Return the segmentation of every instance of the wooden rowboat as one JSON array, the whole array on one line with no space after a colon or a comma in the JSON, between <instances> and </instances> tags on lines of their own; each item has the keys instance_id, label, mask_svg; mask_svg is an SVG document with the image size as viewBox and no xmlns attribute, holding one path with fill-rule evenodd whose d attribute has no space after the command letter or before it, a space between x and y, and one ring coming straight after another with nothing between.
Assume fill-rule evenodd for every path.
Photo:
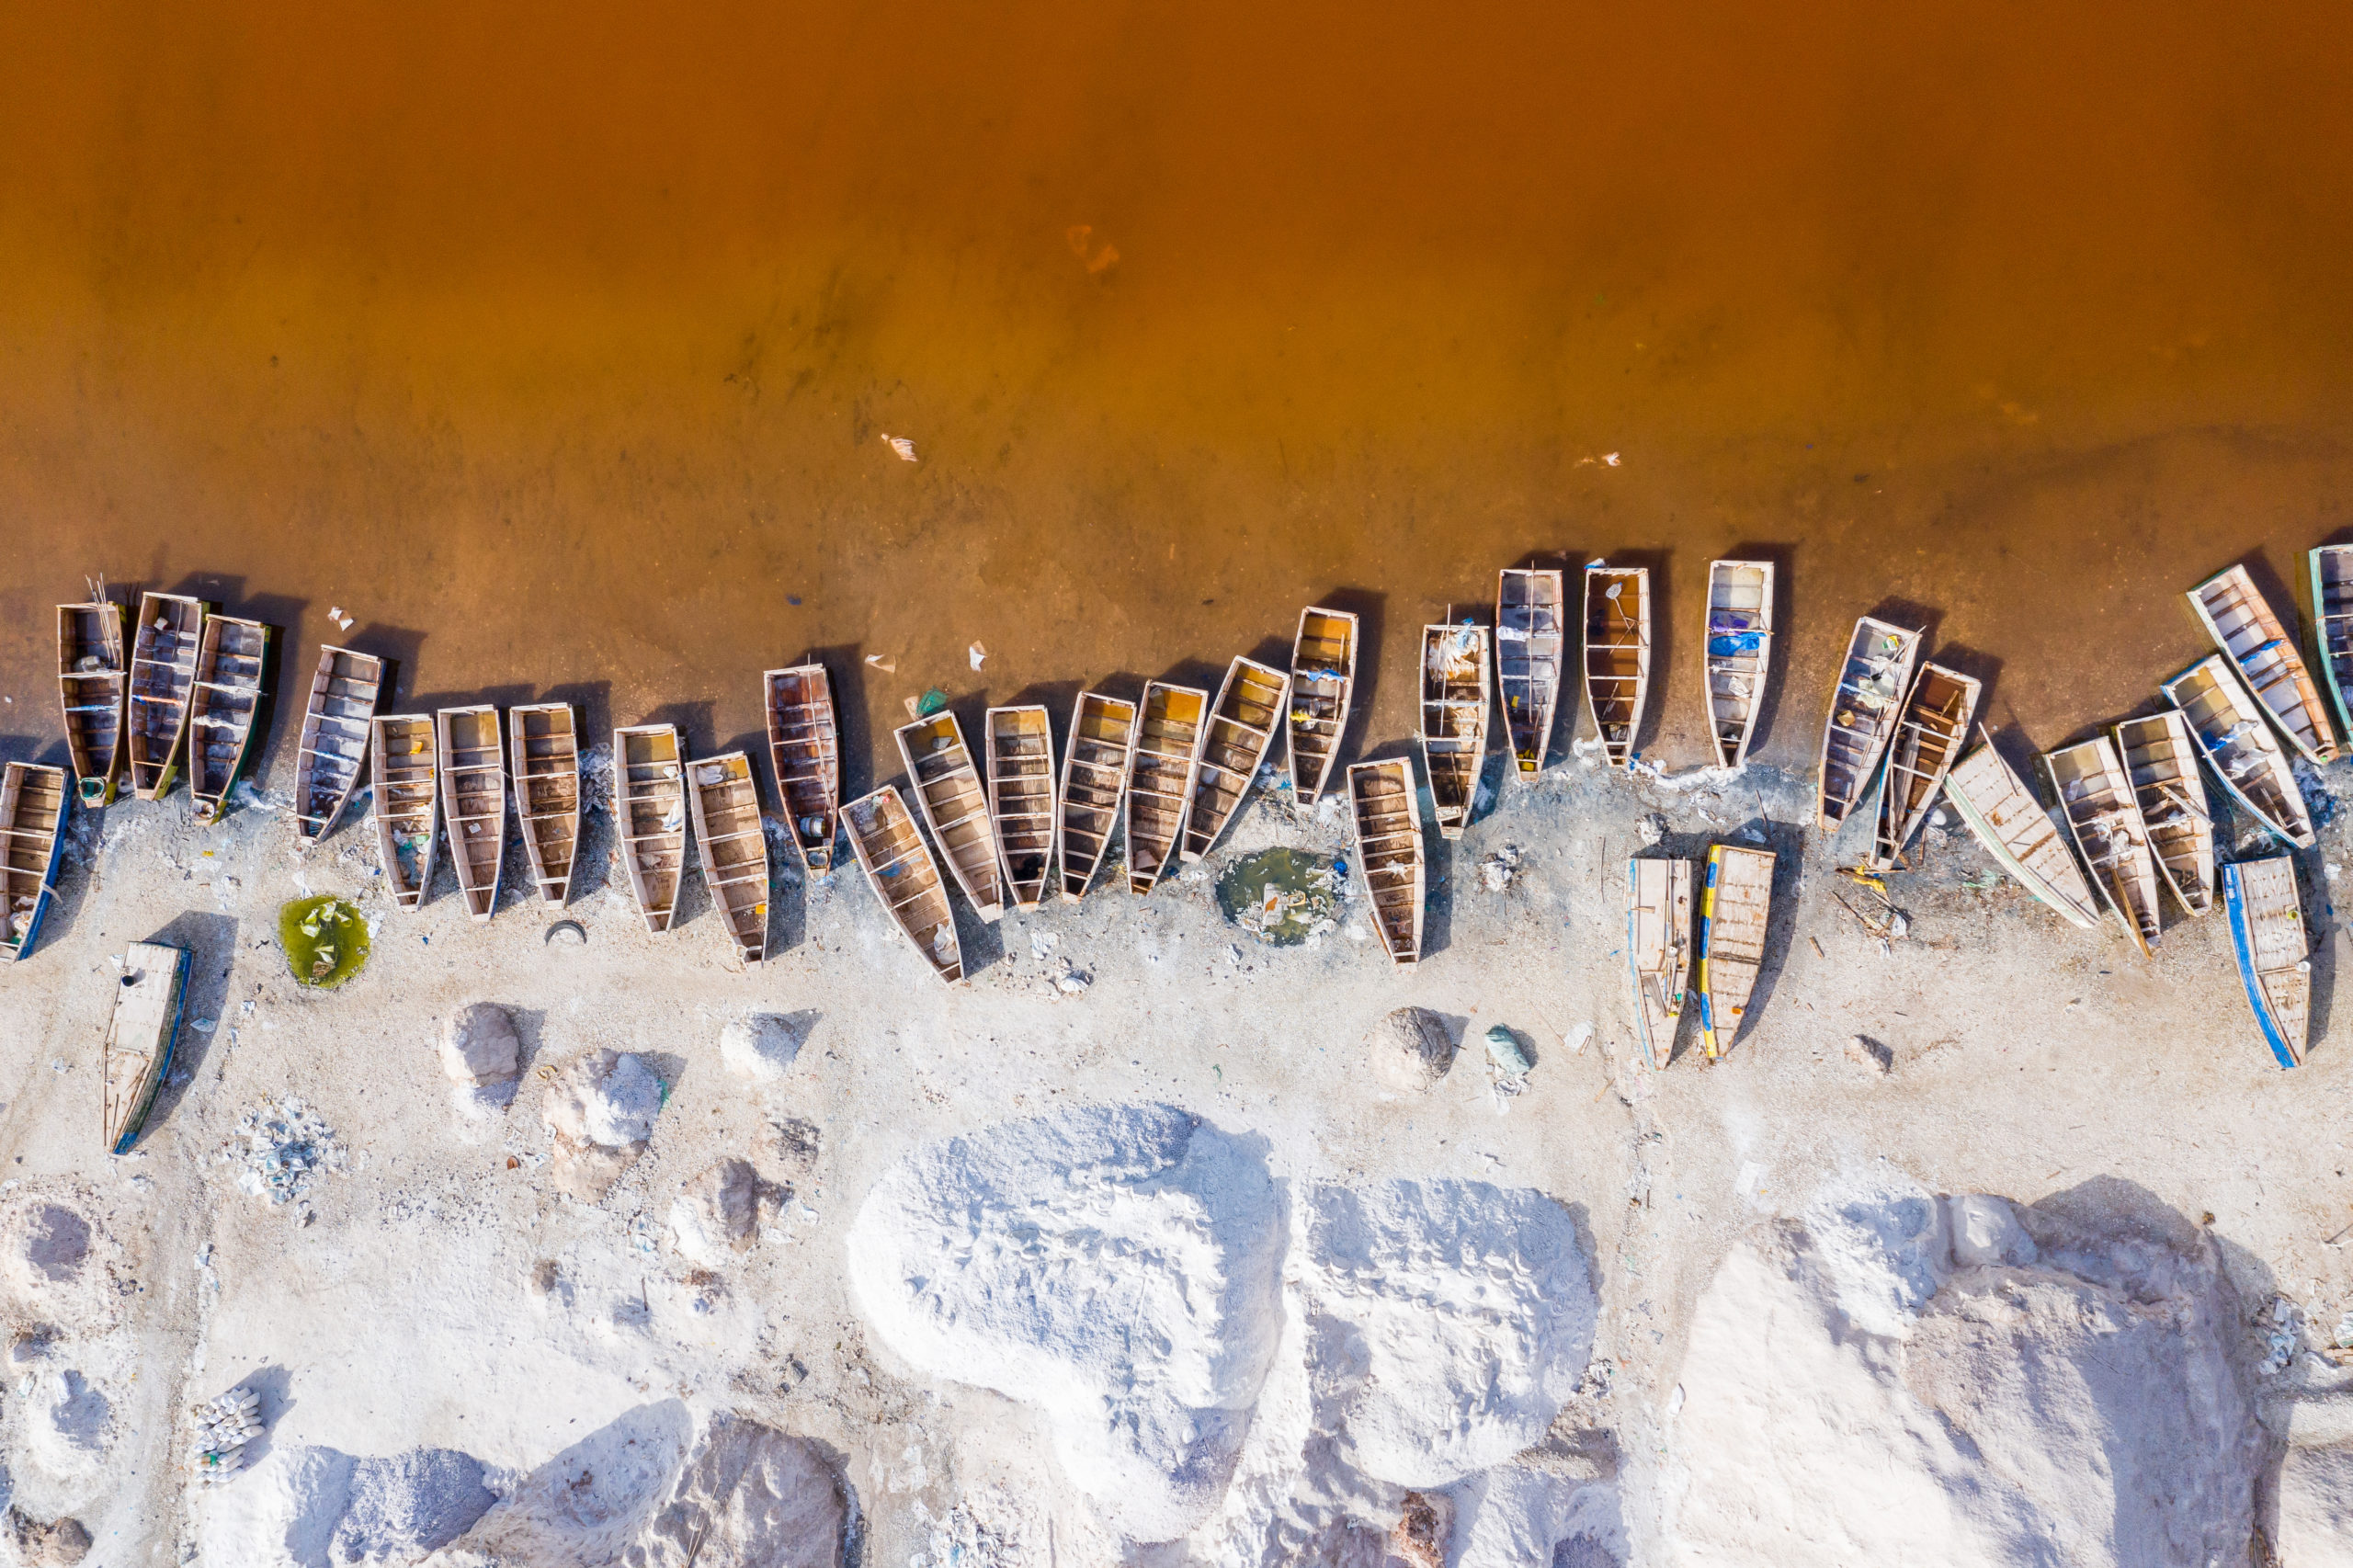
<instances>
[{"instance_id":1,"label":"wooden rowboat","mask_svg":"<svg viewBox=\"0 0 2353 1568\"><path fill-rule=\"evenodd\" d=\"M2297 750L2316 766L2325 765L2337 756L2336 740L2317 689L2298 652L2294 638L2257 589L2245 566L2234 566L2188 591L2189 602L2218 647L2227 654L2258 704Z\"/></svg>"},{"instance_id":2,"label":"wooden rowboat","mask_svg":"<svg viewBox=\"0 0 2353 1568\"><path fill-rule=\"evenodd\" d=\"M2199 752L2185 718L2178 710L2168 710L2151 716L2123 721L2112 727L2115 743L2146 824L2161 877L2188 914L2198 916L2211 908L2216 863L2213 826L2199 769Z\"/></svg>"},{"instance_id":3,"label":"wooden rowboat","mask_svg":"<svg viewBox=\"0 0 2353 1568\"><path fill-rule=\"evenodd\" d=\"M963 979L959 941L939 869L896 788L886 786L848 803L841 813L855 857L889 915L937 976L951 985Z\"/></svg>"},{"instance_id":4,"label":"wooden rowboat","mask_svg":"<svg viewBox=\"0 0 2353 1568\"><path fill-rule=\"evenodd\" d=\"M1209 853L1246 797L1283 722L1287 710L1288 677L1284 673L1243 656L1234 658L1221 686L1199 751L1191 797L1180 839L1178 858L1187 863L1198 861Z\"/></svg>"},{"instance_id":5,"label":"wooden rowboat","mask_svg":"<svg viewBox=\"0 0 2353 1568\"><path fill-rule=\"evenodd\" d=\"M955 881L983 922L995 922L1004 914L1005 897L984 787L953 712L943 710L898 728L893 734L923 818Z\"/></svg>"},{"instance_id":6,"label":"wooden rowboat","mask_svg":"<svg viewBox=\"0 0 2353 1568\"><path fill-rule=\"evenodd\" d=\"M437 756L441 808L457 880L472 917L477 924L490 921L495 910L504 860L506 813L506 756L498 710L488 704L438 710L436 718Z\"/></svg>"},{"instance_id":7,"label":"wooden rowboat","mask_svg":"<svg viewBox=\"0 0 2353 1568\"><path fill-rule=\"evenodd\" d=\"M1650 597L1647 568L1616 568L1591 562L1586 567L1584 614L1585 636L1584 669L1586 694L1609 767L1625 767L1631 764L1646 700L1652 650Z\"/></svg>"},{"instance_id":8,"label":"wooden rowboat","mask_svg":"<svg viewBox=\"0 0 2353 1568\"><path fill-rule=\"evenodd\" d=\"M1148 894L1165 867L1174 860L1199 764L1200 743L1205 733L1209 695L1205 690L1154 681L1145 686L1126 791L1126 852L1131 892Z\"/></svg>"},{"instance_id":9,"label":"wooden rowboat","mask_svg":"<svg viewBox=\"0 0 2353 1568\"><path fill-rule=\"evenodd\" d=\"M132 646L125 737L129 768L136 798L155 801L168 791L177 771L179 751L186 735L203 621L209 606L185 595L142 594Z\"/></svg>"},{"instance_id":10,"label":"wooden rowboat","mask_svg":"<svg viewBox=\"0 0 2353 1568\"><path fill-rule=\"evenodd\" d=\"M535 884L544 904L563 906L576 858L582 805L577 721L569 702L512 706L507 714L511 780L521 835Z\"/></svg>"},{"instance_id":11,"label":"wooden rowboat","mask_svg":"<svg viewBox=\"0 0 2353 1568\"><path fill-rule=\"evenodd\" d=\"M366 759L372 720L381 687L384 667L382 659L354 650L323 643L307 698L295 771L294 794L299 843L316 843L330 833L354 790Z\"/></svg>"},{"instance_id":12,"label":"wooden rowboat","mask_svg":"<svg viewBox=\"0 0 2353 1568\"><path fill-rule=\"evenodd\" d=\"M2283 1069L2302 1065L2308 1044L2311 990L2310 937L2302 913L2293 858L2284 855L2222 867L2223 888L2235 955L2248 999L2268 1046Z\"/></svg>"},{"instance_id":13,"label":"wooden rowboat","mask_svg":"<svg viewBox=\"0 0 2353 1568\"><path fill-rule=\"evenodd\" d=\"M1998 753L1980 725L1981 744L1959 761L1945 778L1945 796L1985 848L2021 886L2075 926L2093 930L2099 923L2098 906L2061 832L2026 783Z\"/></svg>"},{"instance_id":14,"label":"wooden rowboat","mask_svg":"<svg viewBox=\"0 0 2353 1568\"><path fill-rule=\"evenodd\" d=\"M1475 808L1479 778L1483 765L1490 701L1489 642L1486 628L1468 623L1425 625L1421 643L1420 746L1433 799L1435 822L1441 837L1459 840Z\"/></svg>"},{"instance_id":15,"label":"wooden rowboat","mask_svg":"<svg viewBox=\"0 0 2353 1568\"><path fill-rule=\"evenodd\" d=\"M192 690L188 750L190 790L197 822L214 822L225 812L228 795L248 756L259 711L266 656L271 628L258 620L209 615L203 622Z\"/></svg>"},{"instance_id":16,"label":"wooden rowboat","mask_svg":"<svg viewBox=\"0 0 2353 1568\"><path fill-rule=\"evenodd\" d=\"M1883 869L1894 866L1926 818L1963 745L1981 692L1980 681L1930 662L1920 665L1889 744L1886 779L1881 794L1871 866Z\"/></svg>"},{"instance_id":17,"label":"wooden rowboat","mask_svg":"<svg viewBox=\"0 0 2353 1568\"><path fill-rule=\"evenodd\" d=\"M434 719L427 714L378 716L371 722L370 776L381 865L399 908L417 909L429 892L436 855L438 790Z\"/></svg>"},{"instance_id":18,"label":"wooden rowboat","mask_svg":"<svg viewBox=\"0 0 2353 1568\"><path fill-rule=\"evenodd\" d=\"M1818 822L1824 833L1835 833L1869 789L1876 774L1909 687L1924 635L1867 616L1859 619L1831 699L1818 768Z\"/></svg>"},{"instance_id":19,"label":"wooden rowboat","mask_svg":"<svg viewBox=\"0 0 2353 1568\"><path fill-rule=\"evenodd\" d=\"M1689 971L1692 922L1691 864L1682 859L1636 858L1629 861L1629 914L1628 955L1638 1034L1652 1068L1665 1071L1671 1060Z\"/></svg>"},{"instance_id":20,"label":"wooden rowboat","mask_svg":"<svg viewBox=\"0 0 2353 1568\"><path fill-rule=\"evenodd\" d=\"M1372 908L1374 925L1390 957L1397 965L1412 965L1418 961L1422 936L1426 869L1417 791L1409 762L1401 757L1350 765L1347 774L1357 856Z\"/></svg>"},{"instance_id":21,"label":"wooden rowboat","mask_svg":"<svg viewBox=\"0 0 2353 1568\"><path fill-rule=\"evenodd\" d=\"M1703 692L1718 765L1736 768L1745 764L1768 678L1772 651L1776 564L1769 561L1724 560L1711 562L1703 639Z\"/></svg>"},{"instance_id":22,"label":"wooden rowboat","mask_svg":"<svg viewBox=\"0 0 2353 1568\"><path fill-rule=\"evenodd\" d=\"M1289 763L1296 801L1310 805L1321 797L1338 753L1351 710L1359 631L1355 613L1311 606L1302 612L1291 655L1289 724Z\"/></svg>"},{"instance_id":23,"label":"wooden rowboat","mask_svg":"<svg viewBox=\"0 0 2353 1568\"><path fill-rule=\"evenodd\" d=\"M128 1153L142 1131L172 1061L182 1014L189 952L185 949L156 943L131 943L125 957L102 1053L103 1131L107 1149L113 1154Z\"/></svg>"},{"instance_id":24,"label":"wooden rowboat","mask_svg":"<svg viewBox=\"0 0 2353 1568\"><path fill-rule=\"evenodd\" d=\"M1075 902L1086 893L1118 822L1132 756L1138 712L1137 704L1086 689L1075 699L1061 780L1058 849L1063 898Z\"/></svg>"},{"instance_id":25,"label":"wooden rowboat","mask_svg":"<svg viewBox=\"0 0 2353 1568\"><path fill-rule=\"evenodd\" d=\"M128 684L124 608L107 601L58 606L59 681L64 727L79 799L85 807L99 808L112 802L123 765L124 719Z\"/></svg>"},{"instance_id":26,"label":"wooden rowboat","mask_svg":"<svg viewBox=\"0 0 2353 1568\"><path fill-rule=\"evenodd\" d=\"M2183 715L2205 761L2229 794L2276 836L2298 847L2312 847L2315 842L2311 816L2287 753L2223 655L2211 655L2160 686L2161 692Z\"/></svg>"},{"instance_id":27,"label":"wooden rowboat","mask_svg":"<svg viewBox=\"0 0 2353 1568\"><path fill-rule=\"evenodd\" d=\"M993 707L984 713L983 730L988 800L1000 866L1013 906L1025 911L1037 909L1049 886L1055 846L1056 811L1052 748L1048 711L1042 705Z\"/></svg>"},{"instance_id":28,"label":"wooden rowboat","mask_svg":"<svg viewBox=\"0 0 2353 1568\"><path fill-rule=\"evenodd\" d=\"M2315 658L2325 680L2339 725L2353 736L2353 705L2348 705L2348 688L2353 688L2353 545L2328 545L2313 550L2308 557L2314 620Z\"/></svg>"},{"instance_id":29,"label":"wooden rowboat","mask_svg":"<svg viewBox=\"0 0 2353 1568\"><path fill-rule=\"evenodd\" d=\"M613 738L614 817L631 890L649 933L665 933L673 922L686 858L688 810L684 782L685 748L676 727L667 723L616 728Z\"/></svg>"},{"instance_id":30,"label":"wooden rowboat","mask_svg":"<svg viewBox=\"0 0 2353 1568\"><path fill-rule=\"evenodd\" d=\"M14 961L29 955L52 899L64 836L70 798L65 770L53 767L10 761L0 775L0 950Z\"/></svg>"},{"instance_id":31,"label":"wooden rowboat","mask_svg":"<svg viewBox=\"0 0 2353 1568\"><path fill-rule=\"evenodd\" d=\"M1522 777L1532 777L1540 769L1551 745L1563 665L1565 631L1564 574L1557 569L1504 569L1499 574L1495 645L1497 684L1508 742Z\"/></svg>"},{"instance_id":32,"label":"wooden rowboat","mask_svg":"<svg viewBox=\"0 0 2353 1568\"><path fill-rule=\"evenodd\" d=\"M2044 755L2043 763L2075 840L2095 884L2144 953L2152 952L2160 937L2159 880L2146 828L2123 767L2109 738L2102 736Z\"/></svg>"},{"instance_id":33,"label":"wooden rowboat","mask_svg":"<svg viewBox=\"0 0 2353 1568\"><path fill-rule=\"evenodd\" d=\"M765 672L764 682L768 744L779 798L806 871L823 875L832 869L840 791L839 730L826 670L821 663Z\"/></svg>"},{"instance_id":34,"label":"wooden rowboat","mask_svg":"<svg viewBox=\"0 0 2353 1568\"><path fill-rule=\"evenodd\" d=\"M688 767L693 831L705 886L742 960L747 963L759 963L765 956L769 908L769 866L758 790L749 756L743 751L694 760Z\"/></svg>"},{"instance_id":35,"label":"wooden rowboat","mask_svg":"<svg viewBox=\"0 0 2353 1568\"><path fill-rule=\"evenodd\" d=\"M1698 984L1703 1047L1708 1061L1719 1060L1736 1044L1764 956L1776 857L1771 852L1718 844L1709 850L1699 917Z\"/></svg>"}]
</instances>

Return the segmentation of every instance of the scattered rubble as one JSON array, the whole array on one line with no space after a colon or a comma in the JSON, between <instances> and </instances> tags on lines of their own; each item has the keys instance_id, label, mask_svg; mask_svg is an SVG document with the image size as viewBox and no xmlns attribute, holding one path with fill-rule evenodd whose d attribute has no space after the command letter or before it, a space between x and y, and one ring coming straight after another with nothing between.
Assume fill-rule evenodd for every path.
<instances>
[{"instance_id":1,"label":"scattered rubble","mask_svg":"<svg viewBox=\"0 0 2353 1568\"><path fill-rule=\"evenodd\" d=\"M244 1114L231 1138L217 1151L216 1161L233 1165L237 1187L278 1206L307 1197L318 1172L343 1173L347 1168L348 1152L331 1127L299 1097L266 1096Z\"/></svg>"}]
</instances>

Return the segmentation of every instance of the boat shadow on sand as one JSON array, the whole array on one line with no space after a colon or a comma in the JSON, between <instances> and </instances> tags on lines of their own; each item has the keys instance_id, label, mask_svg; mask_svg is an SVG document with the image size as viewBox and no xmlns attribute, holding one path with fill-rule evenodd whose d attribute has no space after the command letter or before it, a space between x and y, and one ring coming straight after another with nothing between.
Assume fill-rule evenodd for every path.
<instances>
[{"instance_id":1,"label":"boat shadow on sand","mask_svg":"<svg viewBox=\"0 0 2353 1568\"><path fill-rule=\"evenodd\" d=\"M181 1022L173 1056L173 1065L158 1093L141 1136L145 1139L169 1119L187 1089L226 1040L228 1026L224 1017L231 973L236 955L240 921L224 914L193 911L180 914L144 940L188 949L190 956L182 1005Z\"/></svg>"}]
</instances>

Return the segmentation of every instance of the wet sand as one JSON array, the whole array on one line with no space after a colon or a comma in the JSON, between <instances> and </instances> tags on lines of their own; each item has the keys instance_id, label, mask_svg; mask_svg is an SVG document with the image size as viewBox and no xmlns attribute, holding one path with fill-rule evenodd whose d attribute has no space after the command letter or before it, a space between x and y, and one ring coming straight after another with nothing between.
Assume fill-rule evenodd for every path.
<instances>
[{"instance_id":1,"label":"wet sand","mask_svg":"<svg viewBox=\"0 0 2353 1568\"><path fill-rule=\"evenodd\" d=\"M1278 651L1313 598L1368 612L1370 700L1351 749L1409 735L1412 630L1529 554L1647 560L1663 576L1662 659L1645 749L1671 767L1701 760L1694 627L1709 557L1764 548L1784 562L1785 663L1758 756L1802 764L1851 618L1873 608L1932 622L1949 658L1995 678L1987 713L2046 745L2141 703L2201 645L2178 591L2252 551L2285 608L2305 549L2353 521L2353 44L2319 5L2232 18L2118 5L2078 15L1842 6L1795 25L1706 6L1643 16L1521 5L1416 24L1338 7L865 9L849 15L727 6L657 22L544 8L490 18L432 4L297 19L257 6L224 26L111 14L6 23L10 56L40 65L1 99L0 527L17 548L0 589L0 753L59 754L50 607L102 570L115 584L191 589L279 624L306 665L335 605L359 620L347 639L403 661L399 706L569 694L595 725L676 717L699 752L752 737L760 668L823 650L849 686L853 760L884 756L904 700L936 684L964 705ZM267 782L283 787L294 727L280 711Z\"/></svg>"}]
</instances>

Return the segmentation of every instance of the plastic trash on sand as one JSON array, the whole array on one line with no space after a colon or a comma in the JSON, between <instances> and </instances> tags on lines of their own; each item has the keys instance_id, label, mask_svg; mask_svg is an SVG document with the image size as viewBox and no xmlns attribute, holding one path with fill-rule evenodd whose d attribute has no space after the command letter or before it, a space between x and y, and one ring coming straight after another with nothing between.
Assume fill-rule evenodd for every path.
<instances>
[{"instance_id":1,"label":"plastic trash on sand","mask_svg":"<svg viewBox=\"0 0 2353 1568\"><path fill-rule=\"evenodd\" d=\"M1502 1025L1494 1025L1485 1031L1484 1040L1489 1057L1502 1074L1514 1077L1523 1076L1531 1072L1534 1064L1511 1029Z\"/></svg>"},{"instance_id":2,"label":"plastic trash on sand","mask_svg":"<svg viewBox=\"0 0 2353 1568\"><path fill-rule=\"evenodd\" d=\"M948 701L945 692L935 686L925 692L916 706L915 711L918 718L928 717L947 709Z\"/></svg>"},{"instance_id":3,"label":"plastic trash on sand","mask_svg":"<svg viewBox=\"0 0 2353 1568\"><path fill-rule=\"evenodd\" d=\"M909 437L894 437L883 432L880 438L901 460L912 464L918 460L915 444Z\"/></svg>"}]
</instances>

